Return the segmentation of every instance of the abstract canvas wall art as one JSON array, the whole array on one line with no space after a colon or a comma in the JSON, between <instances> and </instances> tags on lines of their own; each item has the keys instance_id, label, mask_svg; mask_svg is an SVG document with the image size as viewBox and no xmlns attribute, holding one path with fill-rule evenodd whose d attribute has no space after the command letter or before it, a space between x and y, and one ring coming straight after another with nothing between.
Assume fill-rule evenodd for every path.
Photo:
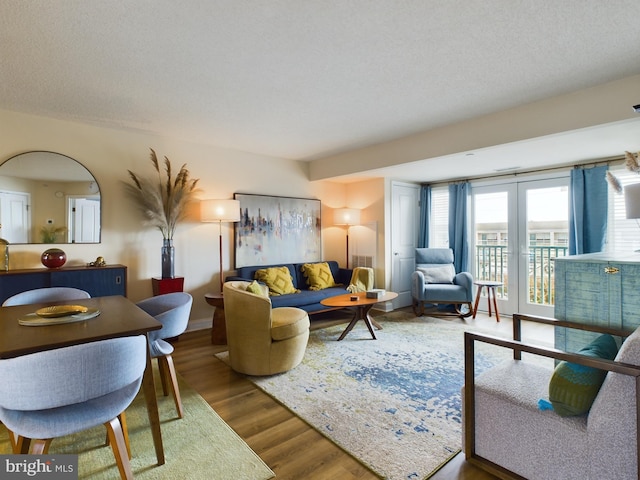
<instances>
[{"instance_id":1,"label":"abstract canvas wall art","mask_svg":"<svg viewBox=\"0 0 640 480\"><path fill-rule=\"evenodd\" d=\"M300 198L235 193L234 198L240 202L240 221L236 223L234 228L235 250L235 267L292 263L321 261L321 200Z\"/></svg>"}]
</instances>

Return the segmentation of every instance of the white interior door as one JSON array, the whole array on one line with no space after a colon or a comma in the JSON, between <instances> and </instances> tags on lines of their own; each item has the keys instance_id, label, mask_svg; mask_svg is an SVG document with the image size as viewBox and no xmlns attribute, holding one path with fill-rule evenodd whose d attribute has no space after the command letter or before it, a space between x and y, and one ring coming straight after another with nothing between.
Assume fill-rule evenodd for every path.
<instances>
[{"instance_id":1,"label":"white interior door","mask_svg":"<svg viewBox=\"0 0 640 480\"><path fill-rule=\"evenodd\" d=\"M399 295L393 302L394 309L412 305L411 290L411 276L415 268L415 249L417 245L419 218L419 185L392 182L391 209L391 289Z\"/></svg>"},{"instance_id":2,"label":"white interior door","mask_svg":"<svg viewBox=\"0 0 640 480\"><path fill-rule=\"evenodd\" d=\"M29 235L31 222L29 213L30 195L27 193L13 192L0 192L0 236L12 243L30 243Z\"/></svg>"},{"instance_id":3,"label":"white interior door","mask_svg":"<svg viewBox=\"0 0 640 480\"><path fill-rule=\"evenodd\" d=\"M100 200L95 198L70 198L70 226L69 230L71 237L69 241L73 243L98 243L100 240Z\"/></svg>"}]
</instances>

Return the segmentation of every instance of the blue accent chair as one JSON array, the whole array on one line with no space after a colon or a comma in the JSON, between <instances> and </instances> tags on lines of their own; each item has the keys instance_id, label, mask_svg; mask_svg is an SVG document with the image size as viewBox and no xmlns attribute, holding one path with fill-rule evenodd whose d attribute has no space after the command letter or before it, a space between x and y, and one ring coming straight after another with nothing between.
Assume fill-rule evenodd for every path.
<instances>
[{"instance_id":1,"label":"blue accent chair","mask_svg":"<svg viewBox=\"0 0 640 480\"><path fill-rule=\"evenodd\" d=\"M469 317L473 312L473 278L469 272L456 272L453 264L454 258L453 250L449 248L417 248L415 257L416 269L412 274L411 283L413 310L416 315L421 316L425 314L425 305L436 307L429 313L446 315L452 313L463 318ZM449 305L453 306L455 313L446 310Z\"/></svg>"},{"instance_id":2,"label":"blue accent chair","mask_svg":"<svg viewBox=\"0 0 640 480\"><path fill-rule=\"evenodd\" d=\"M161 329L149 332L148 335L151 357L157 358L164 396L168 396L168 386L171 385L174 401L179 418L183 418L183 409L173 360L171 355L175 348L166 340L177 337L186 330L192 306L193 298L188 292L175 292L148 298L137 303L137 306L163 324Z\"/></svg>"},{"instance_id":3,"label":"blue accent chair","mask_svg":"<svg viewBox=\"0 0 640 480\"><path fill-rule=\"evenodd\" d=\"M147 361L147 341L144 335L117 338L77 345L0 360L0 419L9 431L15 454L46 454L53 439L76 433L104 424L107 428L108 439L113 451L120 474L123 479L134 478L129 461L130 453L124 413L139 391Z\"/></svg>"},{"instance_id":4,"label":"blue accent chair","mask_svg":"<svg viewBox=\"0 0 640 480\"><path fill-rule=\"evenodd\" d=\"M2 306L8 306L25 305L35 303L74 300L91 298L89 293L81 289L70 287L45 287L26 291L18 293L8 298L3 302Z\"/></svg>"}]
</instances>

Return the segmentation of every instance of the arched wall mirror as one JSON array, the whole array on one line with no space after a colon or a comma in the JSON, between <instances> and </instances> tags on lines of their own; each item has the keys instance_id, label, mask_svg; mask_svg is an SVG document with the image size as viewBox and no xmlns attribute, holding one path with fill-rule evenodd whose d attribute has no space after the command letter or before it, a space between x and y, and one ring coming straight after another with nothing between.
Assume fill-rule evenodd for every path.
<instances>
[{"instance_id":1,"label":"arched wall mirror","mask_svg":"<svg viewBox=\"0 0 640 480\"><path fill-rule=\"evenodd\" d=\"M0 165L0 236L12 244L69 243L99 243L101 228L101 202L99 186L92 174L79 162L62 154L44 151L33 151L20 154L10 158Z\"/></svg>"}]
</instances>

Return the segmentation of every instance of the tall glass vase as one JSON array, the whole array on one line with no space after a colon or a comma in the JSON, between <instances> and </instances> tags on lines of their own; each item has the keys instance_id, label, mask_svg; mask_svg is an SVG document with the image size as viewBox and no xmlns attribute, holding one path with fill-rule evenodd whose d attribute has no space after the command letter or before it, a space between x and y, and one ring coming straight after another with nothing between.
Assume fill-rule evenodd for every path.
<instances>
[{"instance_id":1,"label":"tall glass vase","mask_svg":"<svg viewBox=\"0 0 640 480\"><path fill-rule=\"evenodd\" d=\"M162 273L162 278L175 278L174 269L174 262L175 252L172 239L163 239L163 245L161 251Z\"/></svg>"}]
</instances>

